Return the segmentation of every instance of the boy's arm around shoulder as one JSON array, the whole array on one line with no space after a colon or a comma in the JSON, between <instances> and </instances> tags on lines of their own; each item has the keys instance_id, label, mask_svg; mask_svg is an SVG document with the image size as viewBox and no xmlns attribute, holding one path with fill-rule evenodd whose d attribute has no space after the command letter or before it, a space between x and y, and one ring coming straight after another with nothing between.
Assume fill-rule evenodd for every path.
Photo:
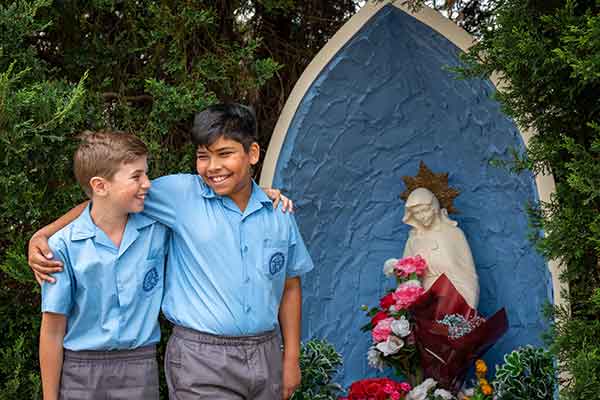
<instances>
[{"instance_id":1,"label":"boy's arm around shoulder","mask_svg":"<svg viewBox=\"0 0 600 400\"><path fill-rule=\"evenodd\" d=\"M53 259L53 254L48 244L49 238L77 218L83 211L89 202L87 201L76 206L55 221L37 231L31 238L28 245L28 263L32 270L37 281L41 285L43 281L54 282L54 278L50 274L61 271L62 264L59 260Z\"/></svg>"},{"instance_id":2,"label":"boy's arm around shoulder","mask_svg":"<svg viewBox=\"0 0 600 400\"><path fill-rule=\"evenodd\" d=\"M188 193L193 190L195 186L201 184L199 175L187 174L173 174L159 177L151 181L151 186L145 200L143 213L149 217L160 222L170 228L173 228L177 220L177 211L181 206L180 202L182 198L186 198Z\"/></svg>"},{"instance_id":3,"label":"boy's arm around shoulder","mask_svg":"<svg viewBox=\"0 0 600 400\"><path fill-rule=\"evenodd\" d=\"M267 196L271 201L272 199L274 209L277 209L281 203L281 209L284 213L287 212L294 213L294 204L292 200L281 193L281 190L273 188L269 188L261 187L261 189Z\"/></svg>"}]
</instances>

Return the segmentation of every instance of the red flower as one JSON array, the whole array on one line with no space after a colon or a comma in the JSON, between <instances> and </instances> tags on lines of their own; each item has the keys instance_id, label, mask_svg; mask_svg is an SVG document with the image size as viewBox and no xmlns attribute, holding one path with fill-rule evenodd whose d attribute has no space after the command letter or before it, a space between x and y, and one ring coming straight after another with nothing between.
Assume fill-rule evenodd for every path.
<instances>
[{"instance_id":1,"label":"red flower","mask_svg":"<svg viewBox=\"0 0 600 400\"><path fill-rule=\"evenodd\" d=\"M389 317L387 313L383 311L379 311L372 319L371 322L373 329L377 324L378 322Z\"/></svg>"},{"instance_id":2,"label":"red flower","mask_svg":"<svg viewBox=\"0 0 600 400\"><path fill-rule=\"evenodd\" d=\"M395 301L393 297L393 293L394 292L390 293L380 299L380 307L385 310L388 310L390 307L391 306L395 304Z\"/></svg>"},{"instance_id":3,"label":"red flower","mask_svg":"<svg viewBox=\"0 0 600 400\"><path fill-rule=\"evenodd\" d=\"M402 383L399 383L387 378L371 378L357 381L351 384L348 395L348 397L339 399L350 400L388 400L393 399L395 400L404 398L406 391L406 384Z\"/></svg>"}]
</instances>

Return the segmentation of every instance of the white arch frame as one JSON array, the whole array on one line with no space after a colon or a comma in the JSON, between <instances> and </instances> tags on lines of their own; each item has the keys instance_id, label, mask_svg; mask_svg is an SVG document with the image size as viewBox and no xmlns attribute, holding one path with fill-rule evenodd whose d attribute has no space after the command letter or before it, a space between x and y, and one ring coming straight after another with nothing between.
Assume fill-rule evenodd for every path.
<instances>
[{"instance_id":1,"label":"white arch frame","mask_svg":"<svg viewBox=\"0 0 600 400\"><path fill-rule=\"evenodd\" d=\"M439 33L465 52L473 45L474 41L472 36L435 10L425 6L417 12L413 12L403 4L403 0L398 0L392 3L384 2L373 3L369 2L356 14L331 38L310 63L297 82L287 100L272 134L263 165L260 180L261 187L272 187L276 165L288 130L294 116L304 96L323 69L345 44L383 7L390 4L400 9ZM560 264L557 260L549 260L548 265L552 278L555 305L566 305L566 300L562 295L562 291L567 291L569 287L558 280ZM556 191L553 175L539 174L536 177L536 184L540 201L549 202L552 194ZM519 128L519 131L527 147L533 132ZM491 80L497 89L503 87L497 76L492 76Z\"/></svg>"}]
</instances>

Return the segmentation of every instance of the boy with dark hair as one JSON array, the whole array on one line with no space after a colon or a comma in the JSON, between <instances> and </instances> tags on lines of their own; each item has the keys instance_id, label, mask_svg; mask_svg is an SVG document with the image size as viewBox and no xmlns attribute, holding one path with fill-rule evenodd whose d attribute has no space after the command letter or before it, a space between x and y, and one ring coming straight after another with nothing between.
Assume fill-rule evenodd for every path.
<instances>
[{"instance_id":1,"label":"boy with dark hair","mask_svg":"<svg viewBox=\"0 0 600 400\"><path fill-rule=\"evenodd\" d=\"M42 321L40 335L40 362L44 400L65 399L158 399L159 393L155 344L161 339L158 319L163 291L163 275L168 228L140 214L150 183L147 176L147 148L136 136L118 132L85 132L74 156L74 173L81 187L92 201L78 218L49 238L49 245L57 259L63 262L64 271L58 274L56 285L42 283Z\"/></svg>"},{"instance_id":2,"label":"boy with dark hair","mask_svg":"<svg viewBox=\"0 0 600 400\"><path fill-rule=\"evenodd\" d=\"M288 399L300 382L299 355L300 345L301 289L299 276L314 267L292 216L278 210L251 179L251 169L259 160L260 149L256 139L256 120L250 108L235 104L222 104L209 107L196 115L191 139L196 146L196 175L172 175L156 179L146 201L145 213L170 227L173 233L169 245L169 253L163 313L175 326L168 344L165 365L171 399ZM279 336L275 329L279 325L284 343L282 355Z\"/></svg>"}]
</instances>

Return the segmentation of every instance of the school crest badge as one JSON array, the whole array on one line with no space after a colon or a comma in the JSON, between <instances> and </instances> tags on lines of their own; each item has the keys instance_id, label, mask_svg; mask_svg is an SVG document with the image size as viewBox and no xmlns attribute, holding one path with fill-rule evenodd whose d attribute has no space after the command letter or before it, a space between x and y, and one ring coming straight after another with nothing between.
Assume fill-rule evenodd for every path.
<instances>
[{"instance_id":1,"label":"school crest badge","mask_svg":"<svg viewBox=\"0 0 600 400\"><path fill-rule=\"evenodd\" d=\"M145 275L143 282L143 290L147 292L151 291L158 283L159 279L158 273L156 268L154 267L148 271Z\"/></svg>"},{"instance_id":2,"label":"school crest badge","mask_svg":"<svg viewBox=\"0 0 600 400\"><path fill-rule=\"evenodd\" d=\"M285 257L283 253L281 252L275 252L271 257L269 263L269 271L271 275L274 275L278 273L278 272L282 270L285 264Z\"/></svg>"}]
</instances>

